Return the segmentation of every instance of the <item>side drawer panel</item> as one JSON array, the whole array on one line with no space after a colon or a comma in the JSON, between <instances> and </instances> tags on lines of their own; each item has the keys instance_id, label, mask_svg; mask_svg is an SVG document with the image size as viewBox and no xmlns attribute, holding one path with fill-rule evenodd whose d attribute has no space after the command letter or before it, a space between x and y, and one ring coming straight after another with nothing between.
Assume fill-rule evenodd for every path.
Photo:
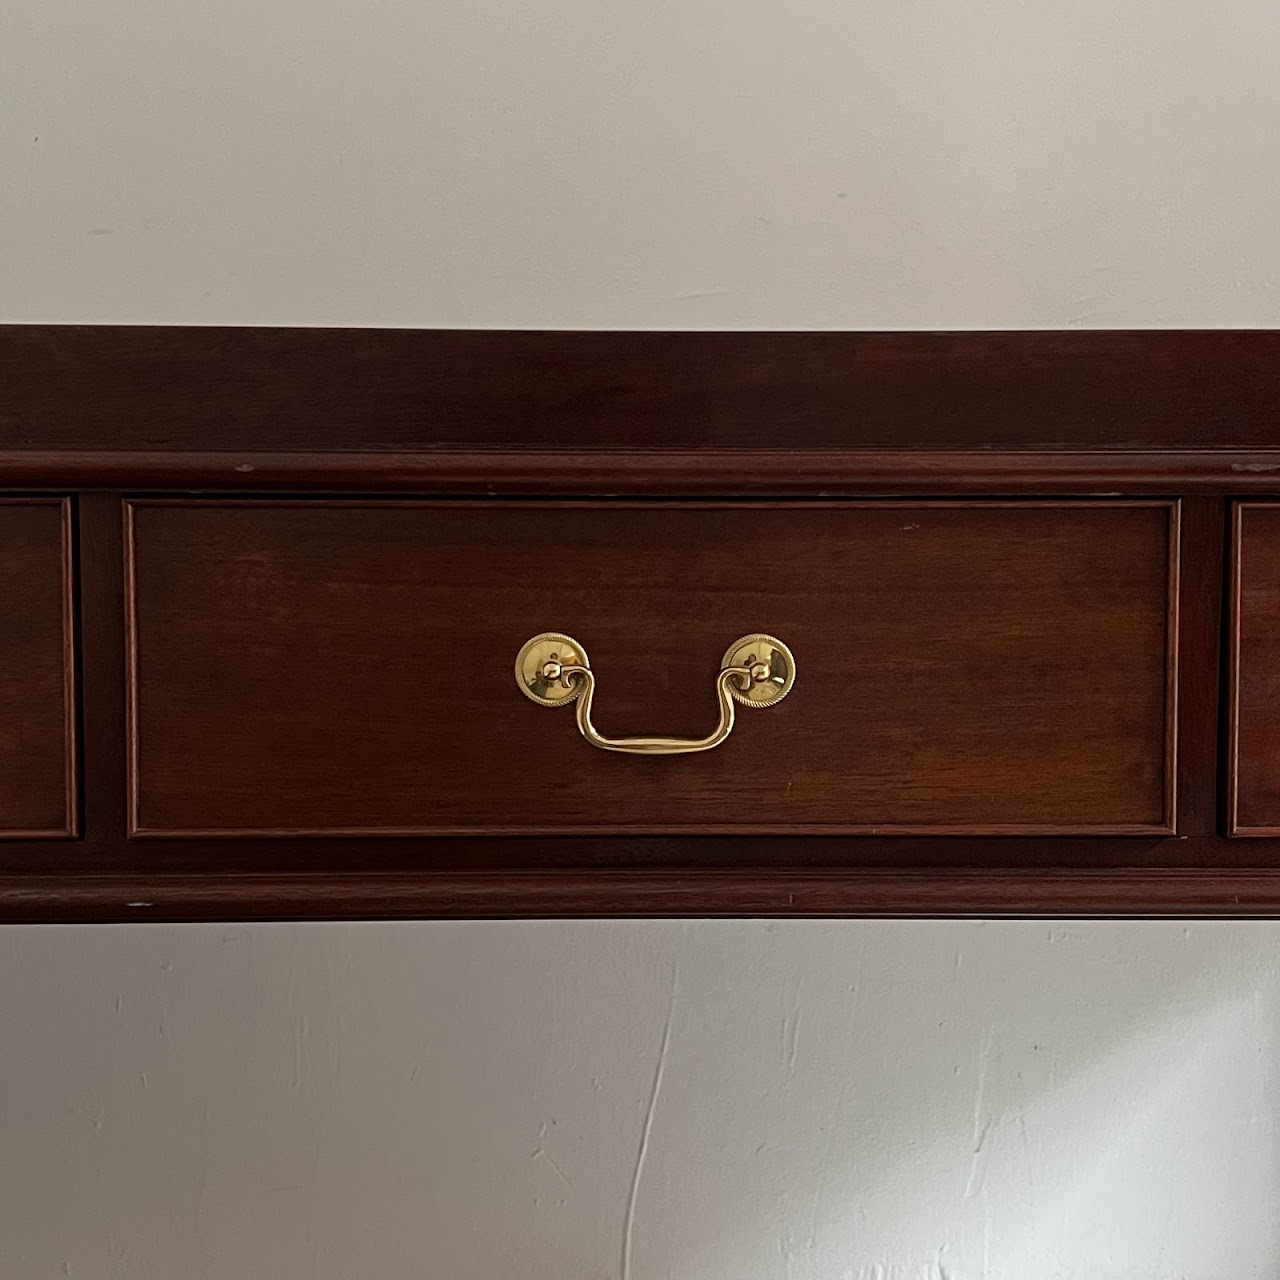
<instances>
[{"instance_id":1,"label":"side drawer panel","mask_svg":"<svg viewBox=\"0 0 1280 1280\"><path fill-rule=\"evenodd\" d=\"M1230 608L1227 815L1229 836L1280 836L1280 665L1280 501L1236 502L1232 514Z\"/></svg>"},{"instance_id":2,"label":"side drawer panel","mask_svg":"<svg viewBox=\"0 0 1280 1280\"><path fill-rule=\"evenodd\" d=\"M57 498L0 498L0 599L3 603L3 624L0 628L0 839L67 838L77 834L77 822L70 500Z\"/></svg>"}]
</instances>

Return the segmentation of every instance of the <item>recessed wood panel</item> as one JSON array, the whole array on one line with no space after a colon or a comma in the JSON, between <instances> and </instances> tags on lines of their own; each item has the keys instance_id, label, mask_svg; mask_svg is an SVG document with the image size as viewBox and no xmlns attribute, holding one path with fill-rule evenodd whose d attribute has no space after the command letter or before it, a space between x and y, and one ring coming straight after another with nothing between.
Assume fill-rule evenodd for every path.
<instances>
[{"instance_id":1,"label":"recessed wood panel","mask_svg":"<svg viewBox=\"0 0 1280 1280\"><path fill-rule=\"evenodd\" d=\"M69 837L76 831L74 713L70 557L70 506L66 500L52 499L0 499L0 601L4 601L0 641L0 839Z\"/></svg>"},{"instance_id":2,"label":"recessed wood panel","mask_svg":"<svg viewBox=\"0 0 1280 1280\"><path fill-rule=\"evenodd\" d=\"M1280 655L1280 502L1241 502L1233 508L1232 528L1231 633L1229 679L1228 774L1228 833L1235 836L1280 836Z\"/></svg>"},{"instance_id":3,"label":"recessed wood panel","mask_svg":"<svg viewBox=\"0 0 1280 1280\"><path fill-rule=\"evenodd\" d=\"M129 512L131 827L139 835L530 833L1162 833L1173 825L1176 506L1168 503L519 504L261 500L132 503ZM567 631L586 645L599 683L595 721L608 734L704 735L716 717L712 685L725 645L747 632L771 631L794 649L799 676L793 693L775 708L743 712L729 742L706 754L646 759L594 751L578 735L571 710L535 707L515 687L511 663L530 634Z\"/></svg>"}]
</instances>

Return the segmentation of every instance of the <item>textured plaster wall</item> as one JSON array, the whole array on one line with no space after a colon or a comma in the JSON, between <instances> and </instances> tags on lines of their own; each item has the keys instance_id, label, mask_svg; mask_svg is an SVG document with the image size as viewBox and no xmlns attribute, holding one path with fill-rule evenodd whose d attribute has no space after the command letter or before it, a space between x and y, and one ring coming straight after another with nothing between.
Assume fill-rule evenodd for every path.
<instances>
[{"instance_id":1,"label":"textured plaster wall","mask_svg":"<svg viewBox=\"0 0 1280 1280\"><path fill-rule=\"evenodd\" d=\"M1274 325L1280 267L1280 75L1280 14L1273 0L893 0L360 0L7 0L0 24L0 320L605 327L992 327Z\"/></svg>"},{"instance_id":2,"label":"textured plaster wall","mask_svg":"<svg viewBox=\"0 0 1280 1280\"><path fill-rule=\"evenodd\" d=\"M108 1280L444 1279L453 1280L1053 1280L1271 1280L1280 1254L1280 938L1271 924L875 922L582 922L223 927L16 928L0 931L0 1276Z\"/></svg>"},{"instance_id":3,"label":"textured plaster wall","mask_svg":"<svg viewBox=\"0 0 1280 1280\"><path fill-rule=\"evenodd\" d=\"M1231 1280L1277 1276L1280 1265L1280 925L651 922L0 930L0 1275L6 1280L409 1280L1024 1280ZM0 320L603 327L987 327L1275 325L1280 321L1280 14L1271 0L1085 0L1070 4L546 0L225 0L205 5L140 0L9 0L0 19Z\"/></svg>"}]
</instances>

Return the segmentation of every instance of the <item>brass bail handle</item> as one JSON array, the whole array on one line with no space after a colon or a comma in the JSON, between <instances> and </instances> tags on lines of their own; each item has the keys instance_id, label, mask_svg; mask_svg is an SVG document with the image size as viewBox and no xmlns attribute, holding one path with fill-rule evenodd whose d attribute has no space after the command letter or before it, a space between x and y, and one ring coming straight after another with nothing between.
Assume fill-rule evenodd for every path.
<instances>
[{"instance_id":1,"label":"brass bail handle","mask_svg":"<svg viewBox=\"0 0 1280 1280\"><path fill-rule=\"evenodd\" d=\"M516 680L523 694L542 706L561 706L577 700L576 717L579 730L588 743L603 750L643 755L669 755L702 752L718 746L730 735L735 723L735 703L750 707L768 707L783 699L795 683L795 659L786 644L764 633L750 634L733 643L725 653L715 685L720 714L719 723L706 738L692 739L661 736L610 738L599 733L590 719L597 682L582 644L562 633L542 633L530 639L520 650L515 663Z\"/></svg>"}]
</instances>

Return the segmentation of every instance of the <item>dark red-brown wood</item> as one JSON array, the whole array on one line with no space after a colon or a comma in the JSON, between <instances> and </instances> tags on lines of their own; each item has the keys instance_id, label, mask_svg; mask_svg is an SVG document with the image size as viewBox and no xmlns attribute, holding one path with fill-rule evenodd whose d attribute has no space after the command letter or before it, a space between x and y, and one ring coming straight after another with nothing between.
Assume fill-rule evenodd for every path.
<instances>
[{"instance_id":1,"label":"dark red-brown wood","mask_svg":"<svg viewBox=\"0 0 1280 1280\"><path fill-rule=\"evenodd\" d=\"M77 820L71 548L71 509L68 500L0 498L0 599L3 603L3 621L0 625L0 839L65 838L76 834Z\"/></svg>"},{"instance_id":2,"label":"dark red-brown wood","mask_svg":"<svg viewBox=\"0 0 1280 1280\"><path fill-rule=\"evenodd\" d=\"M133 327L0 326L0 440L11 449L278 451L550 450L791 449L1275 449L1280 331L1093 331L989 333L739 333L533 332Z\"/></svg>"},{"instance_id":3,"label":"dark red-brown wood","mask_svg":"<svg viewBox=\"0 0 1280 1280\"><path fill-rule=\"evenodd\" d=\"M0 486L541 495L786 495L1268 492L1280 487L1280 333L1273 331L927 333L630 333L0 326Z\"/></svg>"},{"instance_id":4,"label":"dark red-brown wood","mask_svg":"<svg viewBox=\"0 0 1280 1280\"><path fill-rule=\"evenodd\" d=\"M639 917L865 916L902 918L956 916L1181 917L1254 918L1280 916L1280 872L1241 869L1083 871L1079 870L888 872L876 869L795 874L768 868L739 872L564 871L540 873L513 868L501 874L443 873L317 875L302 866L284 875L0 876L0 918L15 921L365 920L390 918Z\"/></svg>"},{"instance_id":5,"label":"dark red-brown wood","mask_svg":"<svg viewBox=\"0 0 1280 1280\"><path fill-rule=\"evenodd\" d=\"M1235 503L1232 513L1231 578L1229 599L1230 659L1228 674L1228 831L1232 836L1280 837L1280 647L1280 502Z\"/></svg>"},{"instance_id":6,"label":"dark red-brown wood","mask_svg":"<svg viewBox=\"0 0 1280 1280\"><path fill-rule=\"evenodd\" d=\"M74 562L79 646L83 764L78 833L75 788L19 788L22 804L44 806L32 835L0 840L0 919L360 918L467 915L983 914L1280 915L1280 841L1270 747L1247 727L1270 707L1267 557L1245 550L1242 582L1224 569L1233 501L1280 502L1280 333L633 334L0 327L0 487L19 497L74 493L74 531L59 553ZM1085 830L1109 804L1126 835L973 834L997 828L967 821L968 834L810 834L791 816L788 835L645 835L634 808L616 835L385 835L388 808L371 810L370 834L229 835L234 803L214 813L209 835L157 832L217 790L184 790L171 723L165 788L147 793L147 729L141 717L137 835L129 835L124 504L190 494L495 498L504 529L522 498L655 499L769 499L783 513L805 498L1178 499L1175 683L1162 685L1159 795L1153 666L1134 668L1141 697L1118 683L1101 689L1120 708L1096 764L1127 781L1082 796L1083 764L1070 759L1055 785L1073 811L1038 830ZM641 701L627 686L624 649L583 634L602 679L597 719L604 728L703 732L710 709L706 668L669 671L658 694ZM960 782L988 771L1026 803L1033 780L1014 777L998 746L983 761L937 770L945 755L880 775L878 797L977 800ZM296 833L308 811L332 822L357 798L341 782L319 803L303 803L325 768L306 758L275 796ZM512 681L503 711L570 759L594 760L564 711L541 710L519 698ZM753 747L793 732L816 670L801 654L798 690L776 710L744 714L736 732ZM295 702L258 721L257 759L295 737L306 681L291 672ZM698 661L714 665L730 636L683 599L666 605L697 634ZM1094 559L1104 597L1137 563L1134 545L1099 539ZM885 741L910 680L862 689ZM75 664L62 660L59 745L71 783L76 720L66 694ZM1149 565L1134 600L1114 609L1122 629L1155 617ZM925 726L954 747L965 721L939 713ZM935 578L972 588L979 569L958 573L940 550ZM227 716L205 750L251 734ZM505 642L490 702L506 699L510 660ZM394 738L404 710L373 682ZM980 644L981 617L954 637L960 653ZM5 604L27 604L34 575L23 572ZM1058 721L1088 724L1089 690ZM365 751L354 769L376 788L380 765ZM321 563L309 603L325 631ZM1224 727L1240 692L1240 752ZM354 717L357 690L339 687L332 700ZM923 632L932 607L918 597L909 615ZM266 638L279 647L288 622L274 617ZM410 786L383 796L408 814ZM380 591L394 591L394 572L380 562ZM827 787L857 796L858 774ZM540 618L527 629L574 626L563 618ZM878 652L911 673L881 635ZM884 584L872 616L890 615ZM1239 622L1238 663L1225 660Z\"/></svg>"},{"instance_id":7,"label":"dark red-brown wood","mask_svg":"<svg viewBox=\"0 0 1280 1280\"><path fill-rule=\"evenodd\" d=\"M873 450L857 449L707 450L691 445L670 450L592 450L570 453L545 450L288 453L273 451L0 450L0 480L11 487L201 491L526 496L697 497L715 496L802 497L1125 494L1136 495L1266 493L1280 488L1280 449L1149 451L1072 450Z\"/></svg>"},{"instance_id":8,"label":"dark red-brown wood","mask_svg":"<svg viewBox=\"0 0 1280 1280\"><path fill-rule=\"evenodd\" d=\"M1117 502L739 505L418 504L252 501L135 503L130 506L134 832L147 835L698 834L1159 834L1173 831L1177 508ZM757 629L779 634L794 650L800 675L794 693L774 709L743 713L730 740L709 754L647 759L599 752L580 740L569 709L536 708L516 690L511 665L521 642L541 630L565 630L587 645L599 683L596 718L603 732L702 736L714 719L713 681L727 644Z\"/></svg>"}]
</instances>

